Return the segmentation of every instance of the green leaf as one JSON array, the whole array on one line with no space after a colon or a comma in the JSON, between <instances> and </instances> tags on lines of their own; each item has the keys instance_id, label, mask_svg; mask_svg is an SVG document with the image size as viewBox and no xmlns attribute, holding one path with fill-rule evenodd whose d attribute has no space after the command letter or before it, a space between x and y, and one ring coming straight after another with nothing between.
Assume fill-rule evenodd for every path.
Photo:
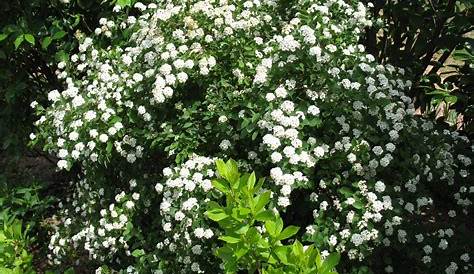
<instances>
[{"instance_id":1,"label":"green leaf","mask_svg":"<svg viewBox=\"0 0 474 274\"><path fill-rule=\"evenodd\" d=\"M226 178L228 172L227 167L227 166L223 160L219 159L217 160L216 161L216 168L218 172L221 177Z\"/></svg>"},{"instance_id":2,"label":"green leaf","mask_svg":"<svg viewBox=\"0 0 474 274\"><path fill-rule=\"evenodd\" d=\"M107 142L106 152L110 154L112 151L113 147L113 143L111 142Z\"/></svg>"},{"instance_id":3,"label":"green leaf","mask_svg":"<svg viewBox=\"0 0 474 274\"><path fill-rule=\"evenodd\" d=\"M275 223L276 225L275 231L278 236L281 232L283 228L283 220L279 217L278 216Z\"/></svg>"},{"instance_id":4,"label":"green leaf","mask_svg":"<svg viewBox=\"0 0 474 274\"><path fill-rule=\"evenodd\" d=\"M117 0L116 5L117 5L121 7L131 6L132 2L132 0Z\"/></svg>"},{"instance_id":5,"label":"green leaf","mask_svg":"<svg viewBox=\"0 0 474 274\"><path fill-rule=\"evenodd\" d=\"M357 209L361 209L364 208L364 204L359 200L357 200L357 201L353 203L353 207Z\"/></svg>"},{"instance_id":6,"label":"green leaf","mask_svg":"<svg viewBox=\"0 0 474 274\"><path fill-rule=\"evenodd\" d=\"M346 197L348 197L352 196L353 192L349 187L343 186L345 187L341 187L339 190L338 188L338 192L340 192L342 194Z\"/></svg>"},{"instance_id":7,"label":"green leaf","mask_svg":"<svg viewBox=\"0 0 474 274\"><path fill-rule=\"evenodd\" d=\"M42 42L41 45L43 50L46 50L52 41L52 38L50 37L45 37Z\"/></svg>"},{"instance_id":8,"label":"green leaf","mask_svg":"<svg viewBox=\"0 0 474 274\"><path fill-rule=\"evenodd\" d=\"M225 210L219 209L213 209L205 212L205 215L210 219L217 222L222 220L228 217L228 215L223 211Z\"/></svg>"},{"instance_id":9,"label":"green leaf","mask_svg":"<svg viewBox=\"0 0 474 274\"><path fill-rule=\"evenodd\" d=\"M241 124L241 129L244 129L249 125L250 121L249 119L244 119L242 123Z\"/></svg>"},{"instance_id":10,"label":"green leaf","mask_svg":"<svg viewBox=\"0 0 474 274\"><path fill-rule=\"evenodd\" d=\"M292 251L295 256L300 258L304 255L304 251L303 246L297 239L293 244L292 247Z\"/></svg>"},{"instance_id":11,"label":"green leaf","mask_svg":"<svg viewBox=\"0 0 474 274\"><path fill-rule=\"evenodd\" d=\"M53 34L51 38L54 40L58 40L62 38L67 34L66 32L61 30L62 31L59 31Z\"/></svg>"},{"instance_id":12,"label":"green leaf","mask_svg":"<svg viewBox=\"0 0 474 274\"><path fill-rule=\"evenodd\" d=\"M276 247L274 252L283 264L288 264L288 256L287 258L288 251L288 247L286 246L280 246Z\"/></svg>"},{"instance_id":13,"label":"green leaf","mask_svg":"<svg viewBox=\"0 0 474 274\"><path fill-rule=\"evenodd\" d=\"M230 182L234 183L234 188L238 187L238 182L239 174L238 169L237 162L232 159L229 159L226 164L227 168L227 175L226 179Z\"/></svg>"},{"instance_id":14,"label":"green leaf","mask_svg":"<svg viewBox=\"0 0 474 274\"><path fill-rule=\"evenodd\" d=\"M255 219L258 221L265 221L272 220L276 217L275 216L273 212L274 211L269 210L265 210L256 214Z\"/></svg>"},{"instance_id":15,"label":"green leaf","mask_svg":"<svg viewBox=\"0 0 474 274\"><path fill-rule=\"evenodd\" d=\"M25 34L24 36L25 40L31 44L32 45L36 44L35 43L35 39L33 35L29 34Z\"/></svg>"},{"instance_id":16,"label":"green leaf","mask_svg":"<svg viewBox=\"0 0 474 274\"><path fill-rule=\"evenodd\" d=\"M237 259L241 258L243 256L248 253L249 249L247 248L241 248L237 250L234 253Z\"/></svg>"},{"instance_id":17,"label":"green leaf","mask_svg":"<svg viewBox=\"0 0 474 274\"><path fill-rule=\"evenodd\" d=\"M322 265L322 266L320 269L320 273L327 273L331 271L339 262L340 258L340 255L337 253L331 253L326 259Z\"/></svg>"},{"instance_id":18,"label":"green leaf","mask_svg":"<svg viewBox=\"0 0 474 274\"><path fill-rule=\"evenodd\" d=\"M270 199L271 193L270 191L266 191L255 198L257 200L255 205L254 212L258 212L266 206Z\"/></svg>"},{"instance_id":19,"label":"green leaf","mask_svg":"<svg viewBox=\"0 0 474 274\"><path fill-rule=\"evenodd\" d=\"M9 34L4 33L0 33L0 42L6 39L9 35Z\"/></svg>"},{"instance_id":20,"label":"green leaf","mask_svg":"<svg viewBox=\"0 0 474 274\"><path fill-rule=\"evenodd\" d=\"M216 179L218 180L213 180L212 183L213 187L217 188L220 191L225 194L227 194L229 191L229 187L227 185L226 181L221 179Z\"/></svg>"},{"instance_id":21,"label":"green leaf","mask_svg":"<svg viewBox=\"0 0 474 274\"><path fill-rule=\"evenodd\" d=\"M24 40L24 35L21 35L17 36L17 37L14 42L15 49L19 49L18 48L22 43Z\"/></svg>"},{"instance_id":22,"label":"green leaf","mask_svg":"<svg viewBox=\"0 0 474 274\"><path fill-rule=\"evenodd\" d=\"M235 232L235 233L240 235L241 234L246 234L250 227L247 225L242 225L242 226L236 229Z\"/></svg>"},{"instance_id":23,"label":"green leaf","mask_svg":"<svg viewBox=\"0 0 474 274\"><path fill-rule=\"evenodd\" d=\"M241 241L240 238L238 238L230 236L220 236L219 239L228 243L237 243Z\"/></svg>"},{"instance_id":24,"label":"green leaf","mask_svg":"<svg viewBox=\"0 0 474 274\"><path fill-rule=\"evenodd\" d=\"M247 181L247 186L249 190L252 190L254 187L256 180L255 172L252 172L249 177Z\"/></svg>"},{"instance_id":25,"label":"green leaf","mask_svg":"<svg viewBox=\"0 0 474 274\"><path fill-rule=\"evenodd\" d=\"M299 230L299 227L290 225L292 226L290 226L286 227L280 234L278 237L278 240L283 240L291 237L296 234Z\"/></svg>"},{"instance_id":26,"label":"green leaf","mask_svg":"<svg viewBox=\"0 0 474 274\"><path fill-rule=\"evenodd\" d=\"M133 257L140 257L144 255L145 253L146 252L142 249L137 249L133 251L132 254Z\"/></svg>"},{"instance_id":27,"label":"green leaf","mask_svg":"<svg viewBox=\"0 0 474 274\"><path fill-rule=\"evenodd\" d=\"M276 228L276 223L273 221L272 221L268 220L270 221L265 221L265 225L264 223L267 232L268 232L270 236L275 237L277 236L275 232Z\"/></svg>"}]
</instances>

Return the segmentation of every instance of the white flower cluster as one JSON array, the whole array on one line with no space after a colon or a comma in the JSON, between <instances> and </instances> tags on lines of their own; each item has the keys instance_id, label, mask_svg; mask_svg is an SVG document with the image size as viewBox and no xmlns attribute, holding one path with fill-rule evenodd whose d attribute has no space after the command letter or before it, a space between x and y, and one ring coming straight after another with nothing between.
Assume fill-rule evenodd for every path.
<instances>
[{"instance_id":1,"label":"white flower cluster","mask_svg":"<svg viewBox=\"0 0 474 274\"><path fill-rule=\"evenodd\" d=\"M214 171L215 159L199 156L195 156L176 168L165 168L162 173L167 180L163 183L156 183L155 190L163 197L159 207L160 213L162 220L162 231L166 237L155 245L158 250L164 250L165 254L169 254L170 258L174 258L174 264L169 268L174 270L181 269L179 273L188 273L193 272L204 273L202 265L213 265L212 254L214 231L210 227L204 217L204 213L207 209L205 204L209 199L212 188L211 180L215 175Z\"/></svg>"},{"instance_id":2,"label":"white flower cluster","mask_svg":"<svg viewBox=\"0 0 474 274\"><path fill-rule=\"evenodd\" d=\"M54 233L51 237L49 247L51 253L47 255L52 264L60 264L63 260L67 260L70 253L74 250L85 250L91 260L105 262L120 250L124 251L129 257L131 253L127 241L129 238L129 231L132 226L131 219L135 210L135 204L140 198L140 194L136 192L127 194L123 191L115 196L115 201L106 206L104 198L105 192L104 188L97 190L92 190L93 185L87 179L83 179L76 184L76 190L73 195L70 202L71 207L64 207L60 204L61 209L59 222ZM132 191L136 185L135 181L131 179L130 188Z\"/></svg>"}]
</instances>

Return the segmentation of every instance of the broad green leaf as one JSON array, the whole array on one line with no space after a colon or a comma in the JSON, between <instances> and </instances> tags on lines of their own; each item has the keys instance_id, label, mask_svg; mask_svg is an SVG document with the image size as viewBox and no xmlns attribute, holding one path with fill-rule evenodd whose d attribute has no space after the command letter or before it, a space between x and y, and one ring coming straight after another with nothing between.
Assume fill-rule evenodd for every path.
<instances>
[{"instance_id":1,"label":"broad green leaf","mask_svg":"<svg viewBox=\"0 0 474 274\"><path fill-rule=\"evenodd\" d=\"M283 264L288 264L288 260L287 256L288 252L288 247L286 246L280 246L276 247L274 252Z\"/></svg>"},{"instance_id":2,"label":"broad green leaf","mask_svg":"<svg viewBox=\"0 0 474 274\"><path fill-rule=\"evenodd\" d=\"M35 39L33 35L29 34L25 34L24 37L26 41L32 45L36 44L35 43Z\"/></svg>"},{"instance_id":3,"label":"broad green leaf","mask_svg":"<svg viewBox=\"0 0 474 274\"><path fill-rule=\"evenodd\" d=\"M349 187L344 187L346 186L342 187L339 189L337 190L346 197L352 196L353 192Z\"/></svg>"},{"instance_id":4,"label":"broad green leaf","mask_svg":"<svg viewBox=\"0 0 474 274\"><path fill-rule=\"evenodd\" d=\"M255 205L254 212L258 212L266 206L269 201L271 195L271 191L267 191L254 198L256 200Z\"/></svg>"},{"instance_id":5,"label":"broad green leaf","mask_svg":"<svg viewBox=\"0 0 474 274\"><path fill-rule=\"evenodd\" d=\"M225 194L227 194L229 192L229 188L226 181L221 179L216 179L218 180L213 180L212 183L213 187L217 188L220 191Z\"/></svg>"},{"instance_id":6,"label":"broad green leaf","mask_svg":"<svg viewBox=\"0 0 474 274\"><path fill-rule=\"evenodd\" d=\"M259 192L262 187L265 180L265 178L260 178L257 183L254 189L254 193Z\"/></svg>"},{"instance_id":7,"label":"broad green leaf","mask_svg":"<svg viewBox=\"0 0 474 274\"><path fill-rule=\"evenodd\" d=\"M270 221L265 221L265 225L264 223L267 232L272 236L275 237L276 235L275 231L276 229L276 223L273 221L268 220Z\"/></svg>"},{"instance_id":8,"label":"broad green leaf","mask_svg":"<svg viewBox=\"0 0 474 274\"><path fill-rule=\"evenodd\" d=\"M361 209L364 208L364 204L359 200L357 200L357 201L353 203L353 207L357 209Z\"/></svg>"},{"instance_id":9,"label":"broad green leaf","mask_svg":"<svg viewBox=\"0 0 474 274\"><path fill-rule=\"evenodd\" d=\"M240 227L238 227L235 231L236 234L246 234L250 227L248 226L250 225L243 225Z\"/></svg>"},{"instance_id":10,"label":"broad green leaf","mask_svg":"<svg viewBox=\"0 0 474 274\"><path fill-rule=\"evenodd\" d=\"M256 214L255 219L259 221L264 221L273 220L275 217L274 212L270 210L263 210L265 211L260 211L260 212Z\"/></svg>"},{"instance_id":11,"label":"broad green leaf","mask_svg":"<svg viewBox=\"0 0 474 274\"><path fill-rule=\"evenodd\" d=\"M223 160L219 159L217 160L216 161L216 167L218 172L221 177L227 179L227 172L228 174L227 166Z\"/></svg>"},{"instance_id":12,"label":"broad green leaf","mask_svg":"<svg viewBox=\"0 0 474 274\"><path fill-rule=\"evenodd\" d=\"M299 227L290 225L292 226L290 226L286 227L280 234L278 237L278 240L283 240L291 237L296 234L299 230Z\"/></svg>"},{"instance_id":13,"label":"broad green leaf","mask_svg":"<svg viewBox=\"0 0 474 274\"><path fill-rule=\"evenodd\" d=\"M234 188L235 190L237 186L238 188L238 181L239 175L237 163L233 159L229 159L226 164L227 168L227 176L226 178L229 182L234 183Z\"/></svg>"},{"instance_id":14,"label":"broad green leaf","mask_svg":"<svg viewBox=\"0 0 474 274\"><path fill-rule=\"evenodd\" d=\"M117 0L116 4L121 7L131 6L132 4L132 0Z\"/></svg>"},{"instance_id":15,"label":"broad green leaf","mask_svg":"<svg viewBox=\"0 0 474 274\"><path fill-rule=\"evenodd\" d=\"M247 248L241 248L237 250L234 253L237 259L241 258L243 256L248 253L249 249Z\"/></svg>"},{"instance_id":16,"label":"broad green leaf","mask_svg":"<svg viewBox=\"0 0 474 274\"><path fill-rule=\"evenodd\" d=\"M292 247L292 251L295 256L299 258L300 258L304 255L304 251L303 246L297 239L293 244Z\"/></svg>"},{"instance_id":17,"label":"broad green leaf","mask_svg":"<svg viewBox=\"0 0 474 274\"><path fill-rule=\"evenodd\" d=\"M278 216L275 223L276 225L275 232L278 236L280 234L283 228L283 220L279 217Z\"/></svg>"},{"instance_id":18,"label":"broad green leaf","mask_svg":"<svg viewBox=\"0 0 474 274\"><path fill-rule=\"evenodd\" d=\"M219 209L213 209L205 212L205 215L210 219L217 222L224 219L228 217L228 215L223 211L225 210Z\"/></svg>"},{"instance_id":19,"label":"broad green leaf","mask_svg":"<svg viewBox=\"0 0 474 274\"><path fill-rule=\"evenodd\" d=\"M252 134L252 138L251 136L252 140L255 140L258 134L258 132L256 131Z\"/></svg>"},{"instance_id":20,"label":"broad green leaf","mask_svg":"<svg viewBox=\"0 0 474 274\"><path fill-rule=\"evenodd\" d=\"M331 253L326 259L322 265L320 269L320 273L327 273L331 271L339 262L340 258L340 255L337 253Z\"/></svg>"},{"instance_id":21,"label":"broad green leaf","mask_svg":"<svg viewBox=\"0 0 474 274\"><path fill-rule=\"evenodd\" d=\"M62 31L59 31L53 34L51 38L54 40L58 40L62 38L67 34L66 32L61 30Z\"/></svg>"},{"instance_id":22,"label":"broad green leaf","mask_svg":"<svg viewBox=\"0 0 474 274\"><path fill-rule=\"evenodd\" d=\"M247 181L247 186L249 190L252 190L254 187L256 180L255 172L252 172L249 177Z\"/></svg>"},{"instance_id":23,"label":"broad green leaf","mask_svg":"<svg viewBox=\"0 0 474 274\"><path fill-rule=\"evenodd\" d=\"M219 239L228 243L237 243L241 241L240 238L238 238L230 236L220 236Z\"/></svg>"}]
</instances>

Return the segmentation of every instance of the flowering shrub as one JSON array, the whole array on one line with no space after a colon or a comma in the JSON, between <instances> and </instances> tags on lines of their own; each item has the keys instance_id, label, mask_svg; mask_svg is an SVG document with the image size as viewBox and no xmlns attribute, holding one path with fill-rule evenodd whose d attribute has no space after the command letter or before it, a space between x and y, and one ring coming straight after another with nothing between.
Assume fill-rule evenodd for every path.
<instances>
[{"instance_id":1,"label":"flowering shrub","mask_svg":"<svg viewBox=\"0 0 474 274\"><path fill-rule=\"evenodd\" d=\"M467 138L451 131L439 129L432 122L416 117L412 101L405 93L412 83L404 78L404 69L380 64L357 43L363 30L372 21L366 16L367 7L357 1L328 0L294 1L222 1L167 1L149 4L134 4L139 17L129 16L118 22L102 19L93 37L80 37L79 53L60 65L56 75L65 83L65 89L48 92L49 106L33 104L39 116L34 143L43 145L45 150L58 156L58 169L69 169L76 165L82 168L81 180L72 183L76 191L66 203L51 241L51 262L66 266L71 259L98 267L102 265L131 272L150 271L176 273L221 271L213 256L219 230L204 215L206 202L221 199L210 183L215 158L235 158L243 170L252 170L270 178L271 206L281 211L286 223L306 228L302 240L315 243L324 258L334 251L342 254L342 267L347 273L361 261L377 272L380 267L389 273L406 267L390 255L397 252L416 262L414 269L452 273L472 269L468 252L472 243L463 240L464 219L469 217L473 187L470 173L472 146ZM381 250L386 250L382 266L378 256L370 257Z\"/></svg>"}]
</instances>

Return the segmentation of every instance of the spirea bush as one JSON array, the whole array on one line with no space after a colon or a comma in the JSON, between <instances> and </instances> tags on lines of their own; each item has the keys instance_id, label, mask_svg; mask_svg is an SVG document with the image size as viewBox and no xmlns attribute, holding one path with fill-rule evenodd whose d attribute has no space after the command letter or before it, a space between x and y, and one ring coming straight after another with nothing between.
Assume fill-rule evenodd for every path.
<instances>
[{"instance_id":1,"label":"spirea bush","mask_svg":"<svg viewBox=\"0 0 474 274\"><path fill-rule=\"evenodd\" d=\"M78 37L80 45L69 61L60 63L57 74L65 89L49 91L49 105L31 104L39 116L32 142L58 157L58 169L80 168L79 178L71 183L71 193L63 201L51 239L49 259L52 264L64 267L71 264L86 265L105 271L110 268L126 272L203 273L222 272L223 265L216 262L215 251L219 244L217 237L224 232L204 214L209 202L224 199L210 182L219 176L214 167L216 158L235 159L243 171L254 171L268 178L266 187L272 192L269 207L285 216L285 226L295 224L303 228L297 238L319 248L323 258L334 252L341 253L343 270L348 273L359 266L393 272L408 268L390 254L400 254L412 262L409 271L459 273L471 270L472 241L465 239L474 189L470 172L473 147L467 138L416 116L412 101L407 93L412 84L402 68L379 64L358 42L365 28L372 23L367 7L358 1L326 0L275 1L271 0L237 1L170 1L134 5L135 16L129 16L117 6L115 20L102 19L93 37Z\"/></svg>"}]
</instances>

